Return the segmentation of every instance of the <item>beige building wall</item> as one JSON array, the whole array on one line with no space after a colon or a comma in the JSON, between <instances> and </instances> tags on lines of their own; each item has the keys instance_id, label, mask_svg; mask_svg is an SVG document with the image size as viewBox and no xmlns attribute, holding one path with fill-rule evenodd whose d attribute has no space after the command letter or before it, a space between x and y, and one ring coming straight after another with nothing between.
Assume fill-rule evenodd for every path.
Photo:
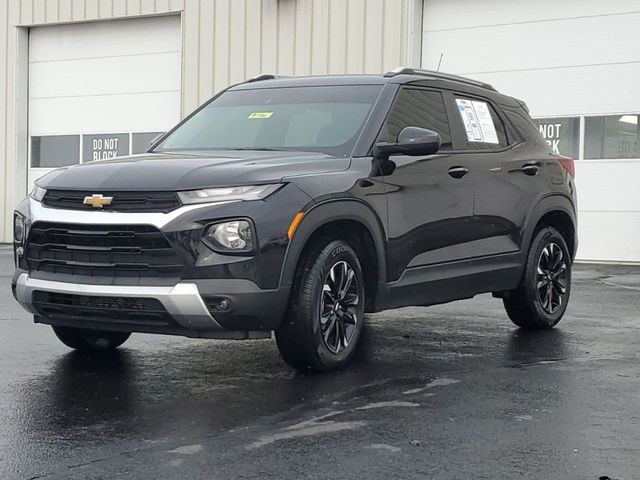
<instances>
[{"instance_id":1,"label":"beige building wall","mask_svg":"<svg viewBox=\"0 0 640 480\"><path fill-rule=\"evenodd\" d=\"M97 21L138 16L176 14L182 17L182 115L187 114L217 91L229 85L262 73L293 75L349 73L380 73L401 64L419 65L422 10L422 0L0 0L0 189L0 242L11 242L12 207L27 194L27 93L28 30L30 26L63 23Z\"/></svg>"}]
</instances>

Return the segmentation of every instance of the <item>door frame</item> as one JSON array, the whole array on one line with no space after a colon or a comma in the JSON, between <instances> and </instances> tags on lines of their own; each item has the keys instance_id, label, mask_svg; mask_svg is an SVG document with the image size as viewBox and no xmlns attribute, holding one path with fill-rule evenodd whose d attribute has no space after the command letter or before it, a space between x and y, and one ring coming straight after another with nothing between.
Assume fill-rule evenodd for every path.
<instances>
[{"instance_id":1,"label":"door frame","mask_svg":"<svg viewBox=\"0 0 640 480\"><path fill-rule=\"evenodd\" d=\"M405 61L407 66L418 68L422 68L423 30L423 25L424 3L427 0L405 0L409 3L406 13L406 57Z\"/></svg>"}]
</instances>

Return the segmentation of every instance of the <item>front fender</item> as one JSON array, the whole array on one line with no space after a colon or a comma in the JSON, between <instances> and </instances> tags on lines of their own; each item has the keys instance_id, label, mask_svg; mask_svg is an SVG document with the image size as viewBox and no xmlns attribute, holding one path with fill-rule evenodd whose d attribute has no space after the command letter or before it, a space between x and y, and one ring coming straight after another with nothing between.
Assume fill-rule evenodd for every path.
<instances>
[{"instance_id":1,"label":"front fender","mask_svg":"<svg viewBox=\"0 0 640 480\"><path fill-rule=\"evenodd\" d=\"M303 250L311 236L321 227L335 221L342 220L350 220L362 224L368 231L374 243L378 269L378 283L383 284L386 278L385 241L385 231L379 218L370 206L358 199L331 199L311 206L305 213L287 248L280 279L280 285L290 287L293 281L294 275Z\"/></svg>"}]
</instances>

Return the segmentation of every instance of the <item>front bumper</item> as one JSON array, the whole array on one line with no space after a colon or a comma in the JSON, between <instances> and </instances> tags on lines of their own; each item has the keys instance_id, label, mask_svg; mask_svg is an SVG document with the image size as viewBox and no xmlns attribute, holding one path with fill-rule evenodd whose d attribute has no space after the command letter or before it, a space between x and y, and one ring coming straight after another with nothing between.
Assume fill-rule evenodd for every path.
<instances>
[{"instance_id":1,"label":"front bumper","mask_svg":"<svg viewBox=\"0 0 640 480\"><path fill-rule=\"evenodd\" d=\"M169 315L181 326L187 329L200 330L223 330L221 326L209 312L199 292L197 285L190 283L179 283L172 287L127 286L94 285L67 283L30 278L25 272L18 276L15 285L15 294L18 301L26 310L35 315L40 315L32 301L34 291L40 291L72 295L78 295L123 298L151 298L159 301L164 307Z\"/></svg>"},{"instance_id":2,"label":"front bumper","mask_svg":"<svg viewBox=\"0 0 640 480\"><path fill-rule=\"evenodd\" d=\"M25 272L16 272L12 284L13 293L19 303L29 312L33 314L36 322L57 326L178 335L197 338L241 339L268 338L271 331L279 325L287 303L288 289L262 290L251 282L240 280L202 280L184 281L172 286L132 286L83 284L60 282L32 278ZM160 302L171 319L171 323L166 325L143 324L121 318L89 318L46 316L38 310L34 297L35 292L43 292L87 298L94 297L107 297L119 302L124 299L152 299ZM229 305L228 309L212 315L205 301L206 298L226 299Z\"/></svg>"},{"instance_id":3,"label":"front bumper","mask_svg":"<svg viewBox=\"0 0 640 480\"><path fill-rule=\"evenodd\" d=\"M251 338L267 336L280 325L288 303L290 282L281 282L280 277L287 243L283 236L293 215L290 210L302 201L302 194L295 188L286 188L273 196L270 202L235 202L181 207L169 213L146 213L98 211L74 211L50 208L30 198L24 200L16 209L27 219L28 239L16 260L16 269L12 281L14 294L23 307L34 315L36 322L54 325L111 330L156 333L212 338ZM259 244L255 254L249 256L223 255L212 251L200 240L201 228L215 220L242 217L252 218L258 233ZM130 231L137 236L139 228L144 227L141 238L150 238L147 229L154 227L154 240L159 230L177 256L169 262L165 253L157 264L148 257L147 247L158 250L158 244L127 243ZM28 265L29 248L33 229L46 223L54 224L42 228L57 230L46 234L56 236L45 243L34 241L35 248L51 248L45 258L33 250L34 265ZM59 307L61 301L83 309L83 315L67 315L62 307L53 312L42 305ZM184 265L181 273L156 272L153 268L164 263ZM160 320L138 321L148 313L138 314L137 309L159 311ZM120 253L106 254L114 246L119 250L123 244L125 250L138 248L141 253L133 252L125 260ZM84 237L113 238L125 240L103 243L85 243ZM36 263L52 260L58 264L54 269L39 269ZM148 275L139 272L146 264L154 274ZM226 307L217 309L216 302L222 301ZM129 267L135 267L135 274L130 274Z\"/></svg>"}]
</instances>

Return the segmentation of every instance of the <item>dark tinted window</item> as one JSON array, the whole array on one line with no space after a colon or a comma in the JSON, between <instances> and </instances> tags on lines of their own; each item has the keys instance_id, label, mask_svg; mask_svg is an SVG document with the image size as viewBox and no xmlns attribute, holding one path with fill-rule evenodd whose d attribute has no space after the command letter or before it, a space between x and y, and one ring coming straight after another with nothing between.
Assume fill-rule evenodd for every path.
<instances>
[{"instance_id":1,"label":"dark tinted window","mask_svg":"<svg viewBox=\"0 0 640 480\"><path fill-rule=\"evenodd\" d=\"M464 142L462 148L466 150L493 150L508 146L506 130L504 124L491 104L483 100L470 98L456 97L455 100L464 130L463 134Z\"/></svg>"},{"instance_id":2,"label":"dark tinted window","mask_svg":"<svg viewBox=\"0 0 640 480\"><path fill-rule=\"evenodd\" d=\"M402 88L397 97L381 133L378 141L395 142L401 130L408 126L424 128L437 132L441 137L443 151L452 148L450 127L443 98L440 92L418 89Z\"/></svg>"},{"instance_id":3,"label":"dark tinted window","mask_svg":"<svg viewBox=\"0 0 640 480\"><path fill-rule=\"evenodd\" d=\"M58 135L56 136L35 136L31 137L31 166L35 168L53 168L71 165L79 163L80 147L80 135Z\"/></svg>"}]
</instances>

